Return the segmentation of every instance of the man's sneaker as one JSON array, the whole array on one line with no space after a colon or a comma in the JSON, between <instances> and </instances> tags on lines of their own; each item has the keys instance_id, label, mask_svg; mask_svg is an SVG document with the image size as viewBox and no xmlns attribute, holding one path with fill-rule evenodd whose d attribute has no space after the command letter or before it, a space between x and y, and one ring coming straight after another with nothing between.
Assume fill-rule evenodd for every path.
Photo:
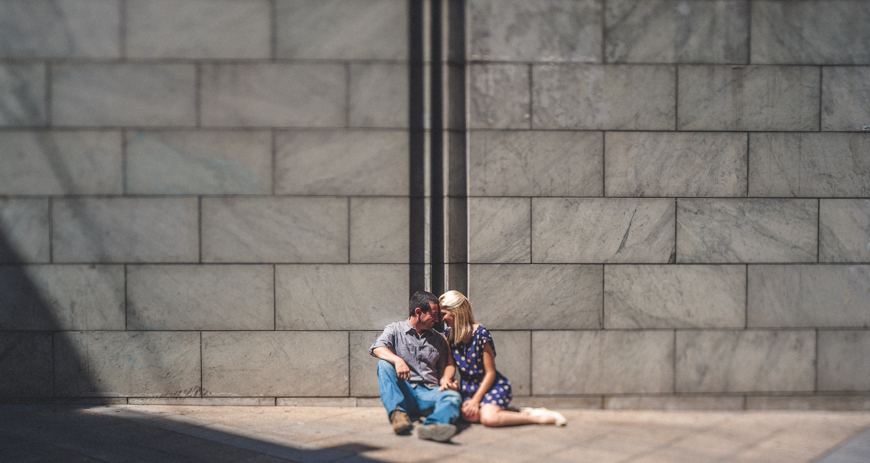
<instances>
[{"instance_id":1,"label":"man's sneaker","mask_svg":"<svg viewBox=\"0 0 870 463\"><path fill-rule=\"evenodd\" d=\"M392 425L394 432L398 435L402 435L409 434L413 426L406 412L399 410L394 410L390 415L390 421Z\"/></svg>"},{"instance_id":2,"label":"man's sneaker","mask_svg":"<svg viewBox=\"0 0 870 463\"><path fill-rule=\"evenodd\" d=\"M421 439L430 440L440 442L447 442L456 432L456 427L451 424L431 424L429 425L424 425L418 429L418 437Z\"/></svg>"}]
</instances>

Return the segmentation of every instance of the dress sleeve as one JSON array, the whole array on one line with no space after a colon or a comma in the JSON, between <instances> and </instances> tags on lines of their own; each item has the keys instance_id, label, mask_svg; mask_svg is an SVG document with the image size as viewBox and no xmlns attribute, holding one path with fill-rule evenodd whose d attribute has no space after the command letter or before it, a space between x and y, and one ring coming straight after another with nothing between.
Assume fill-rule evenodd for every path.
<instances>
[{"instance_id":1,"label":"dress sleeve","mask_svg":"<svg viewBox=\"0 0 870 463\"><path fill-rule=\"evenodd\" d=\"M480 325L479 330L479 336L481 348L488 342L492 345L494 357L496 355L496 351L494 342L490 334L487 329Z\"/></svg>"}]
</instances>

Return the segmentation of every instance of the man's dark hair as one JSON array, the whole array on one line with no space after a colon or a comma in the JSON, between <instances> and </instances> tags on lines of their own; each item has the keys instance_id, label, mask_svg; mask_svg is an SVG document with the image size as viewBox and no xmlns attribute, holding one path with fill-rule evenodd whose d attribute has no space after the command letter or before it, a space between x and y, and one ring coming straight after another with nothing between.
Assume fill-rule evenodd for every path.
<instances>
[{"instance_id":1,"label":"man's dark hair","mask_svg":"<svg viewBox=\"0 0 870 463\"><path fill-rule=\"evenodd\" d=\"M428 312L431 308L429 303L434 302L437 306L439 303L439 298L432 293L425 291L416 291L410 299L409 308L409 316L415 316L415 308L420 308L423 313Z\"/></svg>"}]
</instances>

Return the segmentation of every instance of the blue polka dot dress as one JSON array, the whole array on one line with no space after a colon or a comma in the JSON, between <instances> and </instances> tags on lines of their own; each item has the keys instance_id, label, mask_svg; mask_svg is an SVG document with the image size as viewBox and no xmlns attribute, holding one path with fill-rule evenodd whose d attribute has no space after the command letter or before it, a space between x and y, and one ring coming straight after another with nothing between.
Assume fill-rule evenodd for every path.
<instances>
[{"instance_id":1,"label":"blue polka dot dress","mask_svg":"<svg viewBox=\"0 0 870 463\"><path fill-rule=\"evenodd\" d=\"M490 334L483 326L479 326L475 329L471 341L464 343L454 343L451 347L456 365L459 370L461 379L460 384L460 393L464 401L470 398L476 393L485 374L483 354L486 342L492 343L493 350L495 354L495 347ZM493 385L481 401L481 404L491 403L503 409L506 408L512 397L510 383L502 374L496 371L496 378ZM445 333L449 338L449 327Z\"/></svg>"}]
</instances>

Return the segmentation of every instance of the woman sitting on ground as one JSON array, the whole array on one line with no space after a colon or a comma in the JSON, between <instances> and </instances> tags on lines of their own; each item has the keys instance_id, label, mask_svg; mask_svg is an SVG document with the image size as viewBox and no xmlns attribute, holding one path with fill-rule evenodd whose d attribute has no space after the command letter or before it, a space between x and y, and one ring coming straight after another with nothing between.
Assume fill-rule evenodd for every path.
<instances>
[{"instance_id":1,"label":"woman sitting on ground","mask_svg":"<svg viewBox=\"0 0 870 463\"><path fill-rule=\"evenodd\" d=\"M475 321L470 301L458 291L451 290L440 296L441 318L448 327L445 331L461 380L459 391L463 399L461 414L464 419L472 423L480 422L484 425L492 427L527 424L552 424L563 426L567 421L560 413L542 408L523 408L518 411L505 410L511 399L511 387L509 381L495 369L495 347L489 332Z\"/></svg>"}]
</instances>

